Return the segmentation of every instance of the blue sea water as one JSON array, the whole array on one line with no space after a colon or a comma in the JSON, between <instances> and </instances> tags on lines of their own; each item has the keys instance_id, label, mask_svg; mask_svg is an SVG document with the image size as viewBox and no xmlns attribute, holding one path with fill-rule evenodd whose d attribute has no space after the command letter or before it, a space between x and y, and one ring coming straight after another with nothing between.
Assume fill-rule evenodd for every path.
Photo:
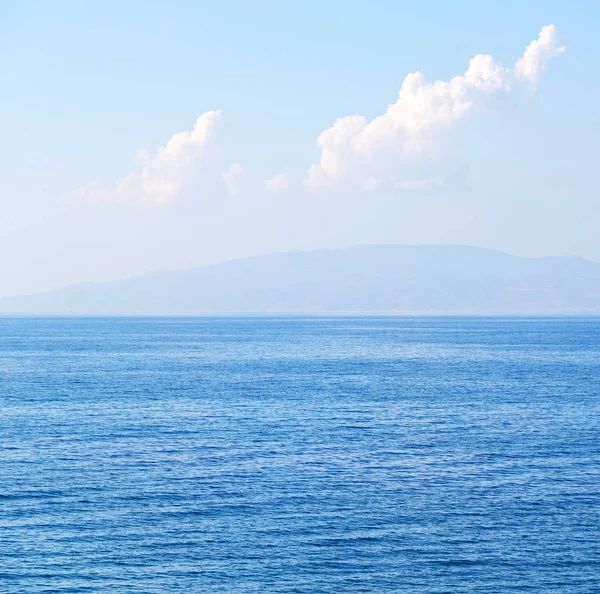
<instances>
[{"instance_id":1,"label":"blue sea water","mask_svg":"<svg viewBox=\"0 0 600 594\"><path fill-rule=\"evenodd\" d=\"M0 318L0 591L8 593L146 593L247 592L600 593L600 318L591 318Z\"/></svg>"}]
</instances>

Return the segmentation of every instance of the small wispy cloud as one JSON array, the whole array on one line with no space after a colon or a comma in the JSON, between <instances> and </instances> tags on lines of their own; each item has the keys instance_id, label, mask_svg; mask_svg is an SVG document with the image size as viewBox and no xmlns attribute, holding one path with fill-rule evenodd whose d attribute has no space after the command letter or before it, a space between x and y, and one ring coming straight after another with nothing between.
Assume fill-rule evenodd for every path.
<instances>
[{"instance_id":1,"label":"small wispy cloud","mask_svg":"<svg viewBox=\"0 0 600 594\"><path fill-rule=\"evenodd\" d=\"M284 173L280 173L275 175L267 181L265 185L268 190L274 194L278 194L283 192L287 190L289 185L288 177Z\"/></svg>"}]
</instances>

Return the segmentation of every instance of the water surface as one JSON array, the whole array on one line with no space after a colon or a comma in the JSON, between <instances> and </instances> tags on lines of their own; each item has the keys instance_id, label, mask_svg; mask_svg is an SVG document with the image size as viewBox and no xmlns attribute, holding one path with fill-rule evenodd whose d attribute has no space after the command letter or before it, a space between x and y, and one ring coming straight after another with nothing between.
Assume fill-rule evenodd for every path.
<instances>
[{"instance_id":1,"label":"water surface","mask_svg":"<svg viewBox=\"0 0 600 594\"><path fill-rule=\"evenodd\" d=\"M433 318L0 318L0 591L10 593L357 592L476 593L551 592L580 594L600 591L600 318Z\"/></svg>"}]
</instances>

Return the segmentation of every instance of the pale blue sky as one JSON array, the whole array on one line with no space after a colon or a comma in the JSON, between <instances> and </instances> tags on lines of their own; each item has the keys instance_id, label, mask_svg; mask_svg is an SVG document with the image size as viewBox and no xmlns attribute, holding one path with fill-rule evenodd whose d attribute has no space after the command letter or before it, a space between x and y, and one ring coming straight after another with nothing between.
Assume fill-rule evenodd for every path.
<instances>
[{"instance_id":1,"label":"pale blue sky","mask_svg":"<svg viewBox=\"0 0 600 594\"><path fill-rule=\"evenodd\" d=\"M39 290L87 280L108 280L162 268L180 268L273 251L343 246L360 243L457 243L496 248L520 255L576 254L600 261L598 186L599 84L598 2L474 2L322 1L292 2L0 2L0 119L4 142L0 144L2 176L0 243L3 260L0 296ZM499 92L479 102L446 133L428 142L435 158L399 159L394 151L378 145L377 161L351 160L340 182L321 190L304 184L310 166L320 161L316 139L340 117L359 114L369 120L386 112L409 72L422 71L429 83L463 74L476 54L491 54L496 62L511 69L543 25L555 25L566 52L550 59L536 87ZM213 141L176 172L177 188L160 193L160 204L139 197L143 177L135 152L144 147L152 155L176 133L193 129L196 118L211 110L222 110ZM229 195L221 179L231 163L239 163L242 173L233 179L235 191ZM264 185L274 174L284 174L288 187L273 194ZM117 192L119 179L134 171L132 190ZM153 169L153 185L160 184L164 168ZM89 199L92 182L98 199Z\"/></svg>"}]
</instances>

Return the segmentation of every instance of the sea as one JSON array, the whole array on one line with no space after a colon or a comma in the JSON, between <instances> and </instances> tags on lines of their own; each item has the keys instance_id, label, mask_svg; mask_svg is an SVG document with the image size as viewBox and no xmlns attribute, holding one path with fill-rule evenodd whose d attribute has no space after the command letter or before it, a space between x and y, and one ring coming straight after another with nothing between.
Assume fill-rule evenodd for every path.
<instances>
[{"instance_id":1,"label":"sea","mask_svg":"<svg viewBox=\"0 0 600 594\"><path fill-rule=\"evenodd\" d=\"M600 318L320 317L38 317L0 317L0 591L4 594L71 593L500 593L600 593Z\"/></svg>"}]
</instances>

